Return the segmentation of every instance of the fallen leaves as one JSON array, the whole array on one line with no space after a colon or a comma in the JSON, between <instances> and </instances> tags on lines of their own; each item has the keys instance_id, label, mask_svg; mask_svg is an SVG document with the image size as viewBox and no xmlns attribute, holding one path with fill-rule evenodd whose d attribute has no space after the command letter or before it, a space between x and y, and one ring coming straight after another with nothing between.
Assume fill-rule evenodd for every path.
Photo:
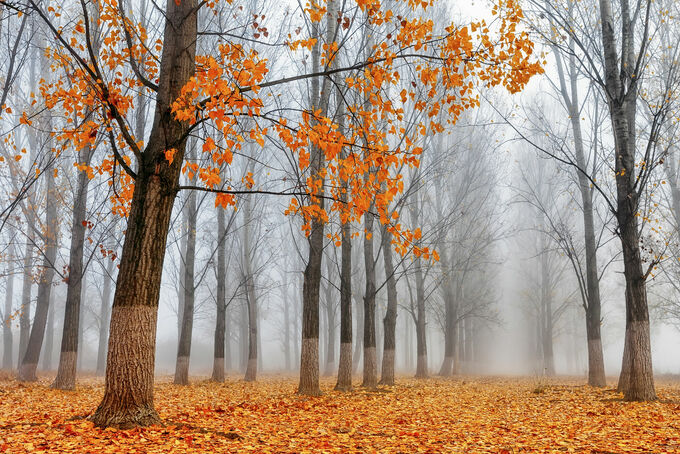
<instances>
[{"instance_id":1,"label":"fallen leaves","mask_svg":"<svg viewBox=\"0 0 680 454\"><path fill-rule=\"evenodd\" d=\"M160 379L156 392L156 406L166 425L130 430L96 429L85 417L96 407L103 393L102 380L92 378L81 381L75 393L48 389L48 380L26 385L10 380L0 381L0 452L156 453L223 452L501 452L680 452L680 384L666 383L658 386L659 401L648 403L625 403L613 389L595 389L572 382L554 381L541 384L539 393L534 380L486 378L465 381L439 378L422 381L403 379L395 386L374 392L357 388L351 394L332 391L334 381L329 379L322 382L323 396L311 398L295 395L297 380L292 377L266 377L259 383L246 383L233 378L223 385L202 380L184 388Z\"/></svg>"}]
</instances>

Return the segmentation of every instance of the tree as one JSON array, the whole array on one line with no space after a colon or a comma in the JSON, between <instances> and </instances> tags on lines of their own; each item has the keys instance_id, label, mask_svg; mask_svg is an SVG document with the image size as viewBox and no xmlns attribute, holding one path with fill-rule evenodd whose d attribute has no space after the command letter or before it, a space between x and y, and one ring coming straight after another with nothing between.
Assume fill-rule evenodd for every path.
<instances>
[{"instance_id":1,"label":"tree","mask_svg":"<svg viewBox=\"0 0 680 454\"><path fill-rule=\"evenodd\" d=\"M227 149L222 148L208 135L201 148L218 163L230 162L246 136L254 142L263 142L264 129L258 121L269 122L288 149L295 153L307 180L294 191L273 191L277 194L307 196L310 203L303 206L294 198L288 213L302 213L310 236L310 255L304 288L302 367L300 393L318 393L318 288L323 228L329 210L343 213L351 220L361 219L368 207L361 201L375 199L380 222L388 225L393 213L386 208L400 189L399 178L388 179L389 168L417 164L418 151L411 140L394 151L381 146L381 128L367 111L362 114L352 104L354 122L347 126L347 136L339 136L332 120L317 111L303 112L296 128L283 119L272 119L261 109L267 99L257 94L299 79L326 80L331 71L352 74L350 89L363 91L370 97L371 110L393 118L396 129L402 112L381 95L383 87L396 81L393 69L396 61L421 60L419 82L432 88L439 78L450 93L431 109L448 109L452 122L463 109L476 105L476 98L460 77L461 70L491 85L502 85L517 92L541 67L530 59L533 49L526 33L516 29L522 12L513 0L499 8L498 38L491 47L487 31L477 23L472 27L449 27L444 36L432 36L432 24L415 18L397 20L392 13L376 6L361 5L373 23L391 21L404 30L397 48L415 48L414 54L402 54L386 43L369 60L329 70L332 54L324 54L325 66L319 73L304 73L298 77L264 80L268 68L256 53L232 42L223 42L215 54L196 57L197 17L201 8L218 7L190 0L168 1L163 14L164 30L157 47L161 47L159 64L151 57L142 34L120 4L105 4L100 16L110 30L98 55L94 53L91 41L91 15L83 8L68 30L58 28L51 12L30 0L29 5L51 30L58 43L49 56L70 70L72 84L94 87L75 96L58 80L42 88L50 109L70 109L80 116L94 104L91 120L80 127L65 126L55 138L72 142L78 149L93 141L100 130L108 139L114 156L99 167L124 185L115 211L127 214L128 222L112 309L104 398L92 418L96 425L126 427L160 422L153 406L153 375L155 331L161 274L169 222L176 193L181 190L206 190L218 193L216 203L225 207L235 203L234 194L256 191L248 180L241 191L223 183L216 168L184 160L187 138L198 124L209 124L226 139ZM155 96L155 113L148 139L142 145L126 125L125 116L135 101L126 92L129 83ZM331 185L329 207L324 206L323 181L351 180L350 203L339 203L338 184ZM345 161L338 158L343 146L357 147L359 137L368 137L373 151L362 156L353 151ZM411 232L389 225L399 243L408 243L401 252L409 251ZM351 178L372 165L380 181L362 182ZM313 4L305 11L316 25L323 17L324 10ZM202 183L195 186L178 184L182 169ZM312 105L322 107L329 90L314 90ZM250 130L244 128L239 117L258 118ZM413 251L427 261L432 254L428 248ZM65 37L68 32L82 38L73 44ZM313 41L291 43L291 47L315 45ZM474 48L473 37L490 45ZM437 125L422 125L421 130L439 129ZM116 71L123 71L131 77L116 77ZM379 194L384 180L386 193Z\"/></svg>"},{"instance_id":2,"label":"tree","mask_svg":"<svg viewBox=\"0 0 680 454\"><path fill-rule=\"evenodd\" d=\"M649 329L649 317L646 282L659 258L651 258L651 264L644 270L641 249L641 226L638 218L644 210L640 203L643 199L653 171L663 160L656 145L659 133L675 100L667 95L675 78L672 74L665 74L661 80L653 76L648 64L655 53L658 39L664 33L655 33L654 17L658 17L663 7L651 1L638 2L632 8L629 0L600 0L597 23L590 14L570 13L570 9L547 3L535 3L546 17L550 18L562 36L571 37L583 59L579 59L580 68L601 90L608 107L614 145L613 167L615 174L615 196L609 199L592 175L572 159L561 154L549 153L554 157L576 168L605 198L616 219L616 231L621 243L626 291L626 331L621 375L619 379L619 387L627 400L655 400ZM652 119L644 130L637 132L637 118L642 106L642 93L646 93L644 108ZM589 35L594 25L601 28L600 42L581 38ZM645 163L641 168L638 164L641 159ZM561 46L563 40L554 40Z\"/></svg>"}]
</instances>

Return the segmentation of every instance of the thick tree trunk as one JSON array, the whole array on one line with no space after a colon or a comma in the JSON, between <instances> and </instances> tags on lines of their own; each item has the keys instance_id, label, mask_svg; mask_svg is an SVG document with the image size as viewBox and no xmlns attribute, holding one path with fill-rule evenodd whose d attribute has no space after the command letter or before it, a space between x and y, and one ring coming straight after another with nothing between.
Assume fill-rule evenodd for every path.
<instances>
[{"instance_id":1,"label":"thick tree trunk","mask_svg":"<svg viewBox=\"0 0 680 454\"><path fill-rule=\"evenodd\" d=\"M197 196L194 190L189 195L185 208L187 215L187 235L186 248L184 256L184 274L183 278L184 286L184 307L182 313L181 333L179 337L174 384L189 385L189 368L193 330L193 325L195 301L195 283L194 281L196 250L197 208ZM189 159L193 160L195 155L194 150L190 149L187 153Z\"/></svg>"},{"instance_id":2,"label":"thick tree trunk","mask_svg":"<svg viewBox=\"0 0 680 454\"><path fill-rule=\"evenodd\" d=\"M395 366L396 336L397 310L397 289L395 276L395 270L393 262L392 235L388 230L386 226L382 226L382 245L384 265L386 277L387 297L387 308L385 316L383 320L384 329L383 352L381 378L380 383L384 385L394 385Z\"/></svg>"},{"instance_id":3,"label":"thick tree trunk","mask_svg":"<svg viewBox=\"0 0 680 454\"><path fill-rule=\"evenodd\" d=\"M108 331L110 320L111 282L112 282L115 264L113 260L108 260L107 263L106 273L104 279L100 309L100 321L99 332L98 351L96 371L97 375L103 375L105 371L108 336Z\"/></svg>"},{"instance_id":4,"label":"thick tree trunk","mask_svg":"<svg viewBox=\"0 0 680 454\"><path fill-rule=\"evenodd\" d=\"M58 236L57 201L55 180L52 170L46 172L47 178L46 214L46 224L47 228L44 234L45 245L43 263L43 271L39 283L35 315L25 353L22 359L17 378L22 381L37 381L36 371L43 342L49 309L51 291L57 252ZM51 150L51 141L47 142L46 150ZM49 119L46 126L51 130L51 123Z\"/></svg>"},{"instance_id":5,"label":"thick tree trunk","mask_svg":"<svg viewBox=\"0 0 680 454\"><path fill-rule=\"evenodd\" d=\"M302 332L302 343L300 361L300 376L298 393L305 395L321 395L319 384L319 300L324 232L324 223L314 217L311 221L311 231L308 239L309 249L308 261L304 272L303 289ZM319 110L321 115L327 115L331 89L328 77L323 79L323 85L317 76L311 80L310 105L313 111ZM319 187L323 188L324 180L321 172L324 167L325 158L324 151L313 145L311 152L310 163L310 176L321 183ZM334 43L337 24L338 1L330 0L327 3L327 20L326 43ZM320 61L321 43L317 41L312 52L312 68L316 71L321 69ZM312 35L317 37L320 33L318 23L313 23ZM324 199L320 197L315 203L324 210ZM315 197L324 196L322 188L320 194L311 194Z\"/></svg>"},{"instance_id":6,"label":"thick tree trunk","mask_svg":"<svg viewBox=\"0 0 680 454\"><path fill-rule=\"evenodd\" d=\"M69 270L63 327L58 372L52 387L58 389L71 390L75 389L76 373L80 327L81 295L83 276L83 255L84 249L87 194L89 179L86 172L79 172L71 222L71 240L69 262ZM88 149L85 156L89 156Z\"/></svg>"},{"instance_id":7,"label":"thick tree trunk","mask_svg":"<svg viewBox=\"0 0 680 454\"><path fill-rule=\"evenodd\" d=\"M96 426L130 427L158 423L160 419L153 406L153 388L156 324L162 271L169 223L185 150L188 125L175 120L170 106L179 96L181 89L195 72L195 45L197 33L196 0L168 1L166 5L164 39L154 120L148 145L141 156L132 199L112 310L104 396L92 419ZM174 160L171 165L165 157L165 150L175 149Z\"/></svg>"},{"instance_id":8,"label":"thick tree trunk","mask_svg":"<svg viewBox=\"0 0 680 454\"><path fill-rule=\"evenodd\" d=\"M3 327L3 357L2 368L8 370L13 368L12 358L13 356L13 342L12 325L14 286L14 273L8 269L6 279L4 312ZM9 249L9 257L14 258L14 244L10 242ZM11 238L13 233L10 229L9 234Z\"/></svg>"},{"instance_id":9,"label":"thick tree trunk","mask_svg":"<svg viewBox=\"0 0 680 454\"><path fill-rule=\"evenodd\" d=\"M636 165L635 154L636 142L635 119L639 75L630 73L635 69L634 42L634 24L627 0L621 0L621 54L617 54L617 44L611 0L600 0L600 9L605 78L605 88L615 142L615 167L617 197L616 216L623 253L624 273L626 284L626 330L623 362L619 385L626 400L646 401L656 399L653 376L646 287L640 252L640 242L637 218L639 207L639 199L636 187Z\"/></svg>"},{"instance_id":10,"label":"thick tree trunk","mask_svg":"<svg viewBox=\"0 0 680 454\"><path fill-rule=\"evenodd\" d=\"M217 207L218 226L217 264L216 316L215 332L214 337L214 354L213 369L211 379L217 382L224 382L225 368L225 348L226 344L225 340L226 322L226 248L226 226L225 213L223 207Z\"/></svg>"}]
</instances>

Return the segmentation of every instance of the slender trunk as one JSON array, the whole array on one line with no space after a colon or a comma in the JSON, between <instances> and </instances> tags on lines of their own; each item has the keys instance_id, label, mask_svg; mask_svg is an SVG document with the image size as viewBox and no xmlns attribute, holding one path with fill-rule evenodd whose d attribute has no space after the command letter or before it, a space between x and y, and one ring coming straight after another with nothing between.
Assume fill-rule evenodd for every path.
<instances>
[{"instance_id":1,"label":"slender trunk","mask_svg":"<svg viewBox=\"0 0 680 454\"><path fill-rule=\"evenodd\" d=\"M240 308L239 343L239 369L244 372L246 370L248 355L248 342L249 338L248 321L248 313L247 302L245 302Z\"/></svg>"},{"instance_id":2,"label":"slender trunk","mask_svg":"<svg viewBox=\"0 0 680 454\"><path fill-rule=\"evenodd\" d=\"M341 265L340 288L340 351L336 389L342 391L350 391L352 387L352 276L352 255L351 228L350 223L346 222L341 225ZM343 192L341 196L344 203L347 198L346 192Z\"/></svg>"},{"instance_id":3,"label":"slender trunk","mask_svg":"<svg viewBox=\"0 0 680 454\"><path fill-rule=\"evenodd\" d=\"M48 371L52 370L52 360L54 349L55 312L54 301L54 292L51 292L50 298L50 302L48 310L48 314L42 351L41 353L42 363L42 371Z\"/></svg>"},{"instance_id":4,"label":"slender trunk","mask_svg":"<svg viewBox=\"0 0 680 454\"><path fill-rule=\"evenodd\" d=\"M363 336L356 335L355 338L353 356L352 354L353 361L352 372L355 373L359 370L359 364L362 357L363 343ZM356 333L363 333L364 329L364 310L363 305L355 298L354 298L356 318Z\"/></svg>"},{"instance_id":5,"label":"slender trunk","mask_svg":"<svg viewBox=\"0 0 680 454\"><path fill-rule=\"evenodd\" d=\"M216 302L216 320L214 338L214 356L212 376L212 380L218 382L224 382L225 364L225 351L226 311L226 247L226 227L225 212L222 207L217 207L217 215L218 219L217 236L218 240L217 251L217 279Z\"/></svg>"},{"instance_id":6,"label":"slender trunk","mask_svg":"<svg viewBox=\"0 0 680 454\"><path fill-rule=\"evenodd\" d=\"M394 386L395 364L396 336L397 310L397 289L395 276L395 270L393 262L392 235L388 230L386 226L382 226L382 245L384 266L387 282L386 281L387 293L387 308L385 316L383 320L384 329L383 352L381 376L380 384Z\"/></svg>"},{"instance_id":7,"label":"slender trunk","mask_svg":"<svg viewBox=\"0 0 680 454\"><path fill-rule=\"evenodd\" d=\"M106 356L108 336L108 330L110 319L111 282L112 282L115 264L113 260L108 260L107 263L106 273L104 279L100 309L100 316L99 337L97 363L96 371L97 375L103 375L105 371L106 361Z\"/></svg>"},{"instance_id":8,"label":"slender trunk","mask_svg":"<svg viewBox=\"0 0 680 454\"><path fill-rule=\"evenodd\" d=\"M422 258L418 257L415 260L416 296L417 302L416 333L417 352L416 373L416 378L428 378L428 373L427 344L426 337L426 325L425 296L424 281L421 262Z\"/></svg>"},{"instance_id":9,"label":"slender trunk","mask_svg":"<svg viewBox=\"0 0 680 454\"><path fill-rule=\"evenodd\" d=\"M254 221L252 209L252 200L249 196L245 203L244 216L244 221L243 256L245 272L246 292L248 315L248 358L244 381L255 381L257 376L258 356L258 337L257 314L257 303L255 281L255 276L253 272L252 256L253 254L253 240L252 225Z\"/></svg>"},{"instance_id":10,"label":"slender trunk","mask_svg":"<svg viewBox=\"0 0 680 454\"><path fill-rule=\"evenodd\" d=\"M288 283L285 271L283 274L283 300L284 322L284 342L285 370L287 371L291 370L291 351L290 347L291 335L291 328L290 311L288 297Z\"/></svg>"},{"instance_id":11,"label":"slender trunk","mask_svg":"<svg viewBox=\"0 0 680 454\"><path fill-rule=\"evenodd\" d=\"M302 343L300 361L300 376L298 393L305 395L317 395L321 393L319 385L319 298L323 250L324 228L324 223L315 217L310 220L311 226L311 231L308 239L309 249L308 261L304 272L303 289L302 332ZM331 88L328 78L323 78L322 85L319 77L314 77L311 82L311 89L310 106L312 111L319 110L322 116L327 115ZM325 180L322 173L325 161L324 151L316 146L312 146L310 159L309 176L319 182L319 187L323 188ZM329 45L334 42L337 26L337 14L339 2L335 0L328 0L327 5L327 25L325 41ZM321 67L320 62L321 44L318 39L312 51L312 68L317 72ZM310 195L317 198L316 203L320 209L324 208L323 189L320 193ZM319 36L319 30L318 23L313 23L312 36ZM338 59L334 58L330 65Z\"/></svg>"},{"instance_id":12,"label":"slender trunk","mask_svg":"<svg viewBox=\"0 0 680 454\"><path fill-rule=\"evenodd\" d=\"M14 275L8 268L6 279L5 298L3 326L3 358L2 367L7 370L12 369L13 365L12 361L13 351L12 317L13 309L13 298L14 294L13 290L14 284ZM10 258L14 259L14 244L10 242L8 254ZM12 237L13 232L9 230L10 237Z\"/></svg>"},{"instance_id":13,"label":"slender trunk","mask_svg":"<svg viewBox=\"0 0 680 454\"><path fill-rule=\"evenodd\" d=\"M19 367L25 354L30 332L30 322L31 290L33 281L32 270L33 238L33 234L30 228L26 242L23 263L22 303L21 303L19 319L20 328L18 365Z\"/></svg>"},{"instance_id":14,"label":"slender trunk","mask_svg":"<svg viewBox=\"0 0 680 454\"><path fill-rule=\"evenodd\" d=\"M233 367L232 353L231 344L231 328L232 324L231 321L230 312L229 308L225 308L225 353L224 357L225 367L225 371L230 371Z\"/></svg>"},{"instance_id":15,"label":"slender trunk","mask_svg":"<svg viewBox=\"0 0 680 454\"><path fill-rule=\"evenodd\" d=\"M71 220L71 240L69 262L69 272L67 284L67 292L61 343L59 364L56 378L52 385L53 388L68 390L75 390L76 368L78 354L79 334L82 330L80 317L81 309L81 294L84 274L83 261L86 222L87 194L89 179L86 172L79 172L77 182L77 186ZM89 157L89 149L82 153Z\"/></svg>"},{"instance_id":16,"label":"slender trunk","mask_svg":"<svg viewBox=\"0 0 680 454\"><path fill-rule=\"evenodd\" d=\"M375 272L375 265L373 245L373 215L370 209L364 216L365 227L364 246L364 261L366 276L364 299L364 321L363 344L364 350L363 373L363 381L362 386L369 388L375 388L377 384L376 340L375 331L375 301L376 295Z\"/></svg>"},{"instance_id":17,"label":"slender trunk","mask_svg":"<svg viewBox=\"0 0 680 454\"><path fill-rule=\"evenodd\" d=\"M444 376L451 376L454 372L454 360L455 356L454 351L456 343L455 337L456 333L455 326L457 317L456 310L456 297L460 292L460 285L456 285L456 294L453 288L455 284L453 272L448 265L449 261L445 250L440 253L442 270L449 275L447 280L443 284L443 293L445 310L444 337L445 350L442 364L439 371L439 375Z\"/></svg>"},{"instance_id":18,"label":"slender trunk","mask_svg":"<svg viewBox=\"0 0 680 454\"><path fill-rule=\"evenodd\" d=\"M326 356L325 354L326 365L324 375L331 376L335 367L335 339L336 335L335 328L335 314L332 291L333 288L330 281L326 287L325 295L326 303L327 337L326 338ZM332 269L330 263L329 259L327 268L328 272L328 279L330 280Z\"/></svg>"},{"instance_id":19,"label":"slender trunk","mask_svg":"<svg viewBox=\"0 0 680 454\"><path fill-rule=\"evenodd\" d=\"M184 307L182 313L181 333L179 339L174 380L174 384L189 385L189 367L193 329L194 310L195 302L195 283L194 281L196 250L197 208L197 196L194 190L189 195L185 209L187 214L187 237L186 248L184 256ZM188 159L193 160L194 156L193 147L189 146L188 154Z\"/></svg>"},{"instance_id":20,"label":"slender trunk","mask_svg":"<svg viewBox=\"0 0 680 454\"><path fill-rule=\"evenodd\" d=\"M602 387L606 385L603 354L600 330L601 314L601 305L597 259L597 241L595 235L593 199L593 190L588 179L582 171L576 171L581 196L584 228L584 241L586 258L585 265L586 282L585 295L586 329L588 352L588 385ZM572 53L569 57L569 90L565 79L561 56L559 52L555 52L560 83L560 90L568 111L574 140L574 147L576 162L580 169L586 170L589 165L586 161L579 109L580 105L578 93L578 73L576 58ZM572 38L571 47L575 46Z\"/></svg>"},{"instance_id":21,"label":"slender trunk","mask_svg":"<svg viewBox=\"0 0 680 454\"><path fill-rule=\"evenodd\" d=\"M24 356L23 356L19 370L18 377L20 381L37 381L36 371L43 342L49 309L51 291L57 252L58 236L57 199L55 179L52 170L46 172L47 180L46 207L46 230L44 234L44 243L45 243L41 278L38 285L38 291L35 314ZM46 123L47 131L51 130L51 120L48 116ZM45 149L51 150L51 140L48 140ZM42 66L47 67L46 61Z\"/></svg>"},{"instance_id":22,"label":"slender trunk","mask_svg":"<svg viewBox=\"0 0 680 454\"><path fill-rule=\"evenodd\" d=\"M131 204L112 311L104 396L92 419L96 426L129 427L159 423L160 419L153 406L154 361L157 318L161 279L169 224L186 145L186 137L189 125L175 120L170 105L179 97L181 89L195 72L195 45L197 33L196 0L168 1L166 5L164 39L159 76L159 87L156 97L156 109L148 145L141 155ZM175 149L174 161L170 164L164 155L167 149Z\"/></svg>"},{"instance_id":23,"label":"slender trunk","mask_svg":"<svg viewBox=\"0 0 680 454\"><path fill-rule=\"evenodd\" d=\"M542 340L543 362L543 371L546 376L555 376L553 348L553 323L552 300L552 290L549 273L550 273L548 255L548 246L544 236L541 236L541 257L540 261L541 265L541 299L543 319L542 320Z\"/></svg>"}]
</instances>

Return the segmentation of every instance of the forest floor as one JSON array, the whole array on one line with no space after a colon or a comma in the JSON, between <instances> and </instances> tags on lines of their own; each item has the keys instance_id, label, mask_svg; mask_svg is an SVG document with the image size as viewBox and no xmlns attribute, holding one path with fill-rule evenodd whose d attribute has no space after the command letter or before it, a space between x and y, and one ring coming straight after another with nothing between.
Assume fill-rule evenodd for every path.
<instances>
[{"instance_id":1,"label":"forest floor","mask_svg":"<svg viewBox=\"0 0 680 454\"><path fill-rule=\"evenodd\" d=\"M680 452L680 381L661 380L657 385L658 401L650 403L626 403L613 388L593 389L571 379L519 379L489 377L417 380L402 377L396 386L369 392L357 387L353 393L333 392L334 379L323 379L323 396L311 398L295 395L296 377L264 376L256 383L246 383L233 376L223 385L195 379L189 387L173 385L167 377L158 378L155 405L166 425L132 430L97 429L86 418L96 407L103 393L103 379L91 377L80 380L75 392L67 392L50 389L47 375L36 384L21 384L10 378L0 378L0 452L154 453L225 452L444 452L448 453L583 452L599 453L642 452L661 453Z\"/></svg>"}]
</instances>

